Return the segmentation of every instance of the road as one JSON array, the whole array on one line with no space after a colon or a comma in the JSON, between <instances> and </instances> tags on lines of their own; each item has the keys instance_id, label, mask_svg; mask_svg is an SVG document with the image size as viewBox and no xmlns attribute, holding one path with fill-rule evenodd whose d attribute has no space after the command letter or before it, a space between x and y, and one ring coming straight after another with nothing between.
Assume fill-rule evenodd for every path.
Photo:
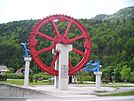
<instances>
[{"instance_id":1,"label":"road","mask_svg":"<svg viewBox=\"0 0 134 101\"><path fill-rule=\"evenodd\" d=\"M19 98L21 99L17 98L8 98L10 99L6 98L4 99L0 99L0 101L134 101L134 96L125 96L121 97L97 97L95 98L91 97L86 97L84 98L82 97L83 98L79 97L75 98L77 97L73 98L75 97L60 97L48 98L34 99L25 99Z\"/></svg>"}]
</instances>

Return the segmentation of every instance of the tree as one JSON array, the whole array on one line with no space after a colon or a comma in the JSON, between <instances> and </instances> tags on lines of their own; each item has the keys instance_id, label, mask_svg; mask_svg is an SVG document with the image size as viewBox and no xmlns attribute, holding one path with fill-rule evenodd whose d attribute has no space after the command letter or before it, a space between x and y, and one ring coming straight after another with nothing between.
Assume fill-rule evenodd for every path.
<instances>
[{"instance_id":1,"label":"tree","mask_svg":"<svg viewBox=\"0 0 134 101\"><path fill-rule=\"evenodd\" d=\"M120 73L121 75L121 79L125 81L128 81L131 75L131 68L130 68L126 65L124 65Z\"/></svg>"}]
</instances>

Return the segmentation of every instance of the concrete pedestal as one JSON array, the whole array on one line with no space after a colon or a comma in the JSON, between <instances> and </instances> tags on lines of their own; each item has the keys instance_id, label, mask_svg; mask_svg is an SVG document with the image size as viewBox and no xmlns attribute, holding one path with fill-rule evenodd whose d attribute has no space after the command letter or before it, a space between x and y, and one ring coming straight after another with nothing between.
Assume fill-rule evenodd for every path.
<instances>
[{"instance_id":1,"label":"concrete pedestal","mask_svg":"<svg viewBox=\"0 0 134 101\"><path fill-rule=\"evenodd\" d=\"M94 72L94 73L96 76L96 88L99 89L101 88L101 78L102 72Z\"/></svg>"},{"instance_id":2,"label":"concrete pedestal","mask_svg":"<svg viewBox=\"0 0 134 101\"><path fill-rule=\"evenodd\" d=\"M24 87L27 88L28 87L29 75L29 69L31 58L32 57L24 57L25 65L25 70L24 83Z\"/></svg>"},{"instance_id":3,"label":"concrete pedestal","mask_svg":"<svg viewBox=\"0 0 134 101\"><path fill-rule=\"evenodd\" d=\"M58 60L57 60L55 65L55 69L59 71L59 72L58 76L55 76L55 81L54 85L57 89L58 87L58 90L64 90L68 88L68 79L69 79L68 75L68 71L69 67L68 69L69 65L68 67L69 63L68 60L69 53L72 49L72 45L70 44L71 45L57 44L56 47L56 51L60 52L59 53L59 57Z\"/></svg>"}]
</instances>

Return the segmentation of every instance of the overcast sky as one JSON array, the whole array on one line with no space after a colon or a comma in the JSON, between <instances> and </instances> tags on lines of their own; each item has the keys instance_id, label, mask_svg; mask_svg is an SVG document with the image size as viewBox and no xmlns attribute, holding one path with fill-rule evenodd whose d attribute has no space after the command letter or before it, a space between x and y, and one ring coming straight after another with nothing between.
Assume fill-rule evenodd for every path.
<instances>
[{"instance_id":1,"label":"overcast sky","mask_svg":"<svg viewBox=\"0 0 134 101\"><path fill-rule=\"evenodd\" d=\"M44 17L54 14L63 14L71 16L75 18L91 18L98 14L112 14L116 12L120 9L125 7L134 6L134 0L0 0L0 23L4 23L8 22L21 20L36 19L41 19Z\"/></svg>"}]
</instances>

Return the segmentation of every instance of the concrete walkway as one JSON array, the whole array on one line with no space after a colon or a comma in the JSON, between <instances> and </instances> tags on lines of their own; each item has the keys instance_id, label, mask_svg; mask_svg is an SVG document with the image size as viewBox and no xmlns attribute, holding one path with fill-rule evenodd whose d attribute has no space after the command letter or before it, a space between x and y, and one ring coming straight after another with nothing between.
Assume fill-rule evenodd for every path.
<instances>
[{"instance_id":1,"label":"concrete walkway","mask_svg":"<svg viewBox=\"0 0 134 101\"><path fill-rule=\"evenodd\" d=\"M96 89L96 87L94 87L87 85L69 85L68 90L64 90L60 91L57 89L55 89L53 85L47 85L43 86L31 86L28 88L36 90L45 91L46 94L51 95L57 97L65 97L69 96L80 97L78 96L85 97L96 97L96 95L94 95L96 91L107 92L111 92L116 90L116 88L106 87L101 87L101 89Z\"/></svg>"},{"instance_id":2,"label":"concrete walkway","mask_svg":"<svg viewBox=\"0 0 134 101\"><path fill-rule=\"evenodd\" d=\"M53 85L35 86L29 86L29 88L27 89L23 89L23 87L11 86L12 87L5 86L1 86L0 89L0 97L1 95L0 101L71 101L69 100L74 101L134 101L134 96L112 97L99 97L95 95L97 91L98 92L107 94L109 93L122 92L134 89L134 87L119 87L119 89L110 87L101 87L101 89L96 89L95 85L87 84L72 84L71 86L70 84L68 90L64 90L60 91L56 89L55 89ZM6 97L6 94L8 94L8 97Z\"/></svg>"},{"instance_id":3,"label":"concrete walkway","mask_svg":"<svg viewBox=\"0 0 134 101\"><path fill-rule=\"evenodd\" d=\"M134 87L120 87L116 88L110 87L102 87L99 89L95 89L97 88L93 85L87 84L71 84L70 86L69 84L68 90L64 90L60 91L57 89L55 89L53 85L36 86L31 86L28 88L41 91L45 91L45 94L57 97L65 97L69 96L80 97L78 96L85 97L96 97L95 93L96 95L97 93L102 94L109 94L114 93L125 92L130 90L134 90Z\"/></svg>"},{"instance_id":4,"label":"concrete walkway","mask_svg":"<svg viewBox=\"0 0 134 101\"><path fill-rule=\"evenodd\" d=\"M93 97L95 98L88 97L84 98L86 97L81 98L81 97L74 98L70 97L71 98L67 97L69 98L65 97L67 98L63 97L62 98L60 97L61 98L51 99L52 98L48 99L28 99L24 101L134 101L134 96L128 96L126 97Z\"/></svg>"}]
</instances>

